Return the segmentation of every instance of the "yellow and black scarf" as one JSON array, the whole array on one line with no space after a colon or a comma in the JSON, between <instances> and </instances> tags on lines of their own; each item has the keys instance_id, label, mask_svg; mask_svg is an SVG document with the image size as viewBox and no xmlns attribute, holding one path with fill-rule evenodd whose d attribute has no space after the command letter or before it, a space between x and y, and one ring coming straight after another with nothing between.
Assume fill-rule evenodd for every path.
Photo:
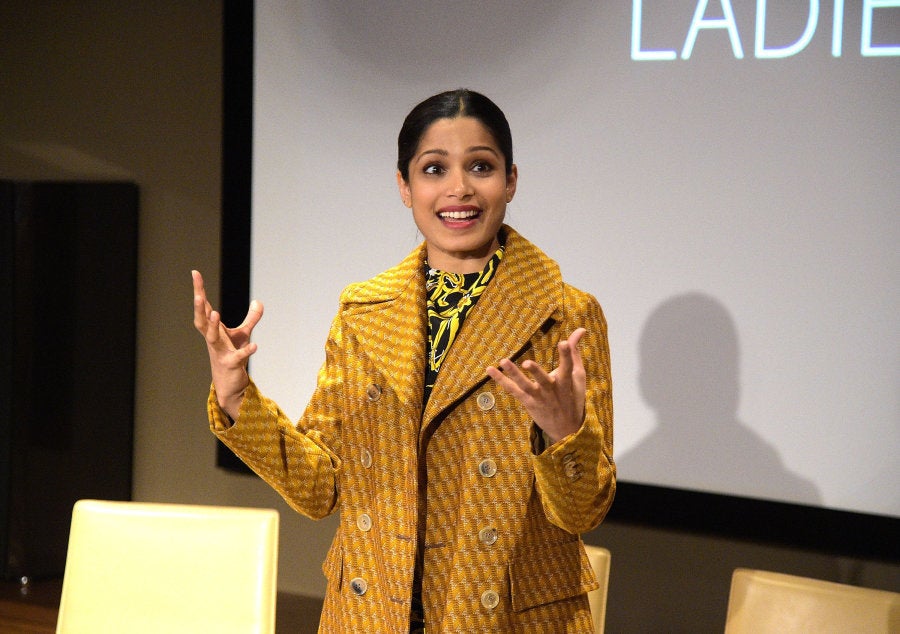
<instances>
[{"instance_id":1,"label":"yellow and black scarf","mask_svg":"<svg viewBox=\"0 0 900 634\"><path fill-rule=\"evenodd\" d=\"M426 284L428 323L428 333L425 388L424 403L428 400L440 367L459 331L464 319L481 295L492 278L503 256L504 248L502 245L494 254L482 271L468 274L460 274L441 271L428 267L426 274Z\"/></svg>"}]
</instances>

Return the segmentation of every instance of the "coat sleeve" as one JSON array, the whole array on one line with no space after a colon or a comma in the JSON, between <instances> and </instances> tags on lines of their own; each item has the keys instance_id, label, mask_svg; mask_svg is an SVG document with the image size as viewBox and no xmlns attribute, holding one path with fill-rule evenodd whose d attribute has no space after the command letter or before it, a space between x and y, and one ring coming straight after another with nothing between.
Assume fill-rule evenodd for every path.
<instances>
[{"instance_id":1,"label":"coat sleeve","mask_svg":"<svg viewBox=\"0 0 900 634\"><path fill-rule=\"evenodd\" d=\"M579 326L588 330L579 345L586 372L586 391L585 418L579 430L555 443L533 457L536 485L547 517L554 524L570 532L578 534L592 530L603 520L613 501L616 487L616 470L613 458L613 424L612 387L606 322L600 305L591 295L566 287L567 310L559 336L566 336Z\"/></svg>"},{"instance_id":2,"label":"coat sleeve","mask_svg":"<svg viewBox=\"0 0 900 634\"><path fill-rule=\"evenodd\" d=\"M341 465L340 418L343 384L341 370L341 322L336 318L331 328L326 346L326 359L318 374L317 387L300 421L294 424L275 402L265 397L252 381L244 395L237 421L233 423L219 406L213 387L208 400L208 413L212 432L256 473L279 493L293 509L313 519L325 517L336 509L339 498L338 475Z\"/></svg>"}]
</instances>

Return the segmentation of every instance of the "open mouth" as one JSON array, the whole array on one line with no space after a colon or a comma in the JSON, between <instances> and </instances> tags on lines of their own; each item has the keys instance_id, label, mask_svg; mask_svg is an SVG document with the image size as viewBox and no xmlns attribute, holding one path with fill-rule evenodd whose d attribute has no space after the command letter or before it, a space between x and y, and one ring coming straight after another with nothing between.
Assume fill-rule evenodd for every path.
<instances>
[{"instance_id":1,"label":"open mouth","mask_svg":"<svg viewBox=\"0 0 900 634\"><path fill-rule=\"evenodd\" d=\"M470 209L450 210L443 210L438 212L438 217L442 220L452 222L458 222L471 220L476 218L481 215L481 210L476 208L468 208Z\"/></svg>"}]
</instances>

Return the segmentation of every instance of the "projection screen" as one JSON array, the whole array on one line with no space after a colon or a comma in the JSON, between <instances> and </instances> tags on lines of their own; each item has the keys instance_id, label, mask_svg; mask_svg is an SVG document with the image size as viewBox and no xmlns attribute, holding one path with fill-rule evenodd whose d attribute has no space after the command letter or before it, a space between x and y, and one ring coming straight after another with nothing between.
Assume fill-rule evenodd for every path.
<instances>
[{"instance_id":1,"label":"projection screen","mask_svg":"<svg viewBox=\"0 0 900 634\"><path fill-rule=\"evenodd\" d=\"M898 135L900 116L900 1L819 1L448 2L301 1L255 3L249 294L266 305L251 372L263 391L297 419L311 395L341 288L395 264L422 240L395 188L396 136L405 113L422 98L447 88L468 87L486 93L505 110L512 128L520 183L506 220L558 261L567 281L597 296L608 318L614 382L616 456L621 482L887 518L900 518L900 287Z\"/></svg>"}]
</instances>

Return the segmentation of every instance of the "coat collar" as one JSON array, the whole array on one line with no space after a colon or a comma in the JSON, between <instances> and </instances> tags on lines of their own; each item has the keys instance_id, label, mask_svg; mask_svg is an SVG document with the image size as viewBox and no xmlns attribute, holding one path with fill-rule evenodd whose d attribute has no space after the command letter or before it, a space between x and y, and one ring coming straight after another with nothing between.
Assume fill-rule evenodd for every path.
<instances>
[{"instance_id":1,"label":"coat collar","mask_svg":"<svg viewBox=\"0 0 900 634\"><path fill-rule=\"evenodd\" d=\"M493 279L467 317L441 369L423 417L424 426L487 379L485 367L496 364L504 357L515 358L527 345L531 336L549 320L561 318L563 290L562 278L555 262L510 227L504 226L506 245L504 257ZM397 266L364 283L350 285L341 296L342 314L346 325L360 341L372 361L389 380L401 401L420 417L424 387L426 321L424 277L425 246L423 242Z\"/></svg>"}]
</instances>

